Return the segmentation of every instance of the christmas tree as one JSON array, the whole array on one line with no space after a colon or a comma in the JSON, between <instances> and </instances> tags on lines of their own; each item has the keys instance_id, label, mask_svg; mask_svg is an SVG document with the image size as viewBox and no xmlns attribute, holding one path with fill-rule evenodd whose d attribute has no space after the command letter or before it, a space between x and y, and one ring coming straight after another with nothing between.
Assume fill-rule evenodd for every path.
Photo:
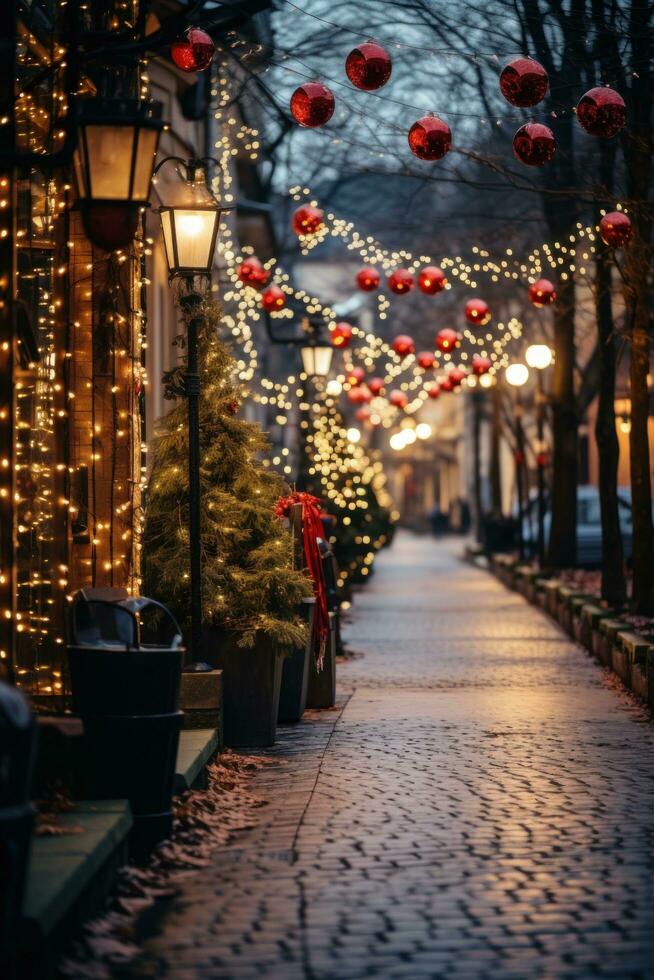
<instances>
[{"instance_id":1,"label":"christmas tree","mask_svg":"<svg viewBox=\"0 0 654 980\"><path fill-rule=\"evenodd\" d=\"M220 309L214 300L204 300L200 308L183 309L183 317L203 315L203 325L198 338L201 387L199 410L201 455L201 527L203 614L206 624L239 632L241 646L252 646L259 630L279 647L293 647L306 641L306 627L296 613L300 599L313 595L311 582L303 572L294 569L291 536L274 513L275 502L287 489L279 476L264 467L259 456L269 447L261 428L237 416L242 391L234 384L235 363L219 339ZM167 604L187 631L190 619L189 557L188 430L184 383L184 363L165 375L166 396L176 400L175 406L159 423L154 442L154 459L149 488L144 535L144 591ZM184 348L183 334L175 342Z\"/></svg>"}]
</instances>

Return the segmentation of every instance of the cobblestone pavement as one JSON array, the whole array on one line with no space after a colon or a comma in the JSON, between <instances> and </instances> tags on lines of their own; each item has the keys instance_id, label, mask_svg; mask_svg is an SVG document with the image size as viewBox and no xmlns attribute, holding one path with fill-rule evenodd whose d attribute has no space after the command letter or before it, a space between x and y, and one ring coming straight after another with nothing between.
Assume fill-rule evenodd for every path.
<instances>
[{"instance_id":1,"label":"cobblestone pavement","mask_svg":"<svg viewBox=\"0 0 654 980\"><path fill-rule=\"evenodd\" d=\"M278 745L268 753L274 763L253 775L253 789L267 800L256 826L215 857L213 866L194 875L161 919L132 975L168 978L308 978L517 978L654 977L654 729L642 711L590 658L541 613L486 574L459 561L462 543L403 535L379 558L376 576L355 601L345 639L364 656L339 667L340 706L335 711L309 712L304 724L283 729Z\"/></svg>"}]
</instances>

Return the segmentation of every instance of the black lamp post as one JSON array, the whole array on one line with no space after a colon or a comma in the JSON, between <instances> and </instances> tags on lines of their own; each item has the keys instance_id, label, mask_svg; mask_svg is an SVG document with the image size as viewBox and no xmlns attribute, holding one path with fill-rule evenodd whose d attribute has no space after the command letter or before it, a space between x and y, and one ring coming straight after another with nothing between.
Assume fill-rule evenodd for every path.
<instances>
[{"instance_id":1,"label":"black lamp post","mask_svg":"<svg viewBox=\"0 0 654 980\"><path fill-rule=\"evenodd\" d=\"M268 339L274 344L300 347L303 369L310 385L316 378L325 378L329 374L333 355L333 348L326 318L318 314L304 316L302 322L302 335L280 336L275 333L270 315L266 312L264 316ZM304 482L306 455L306 444L303 428L300 447L301 457L299 471L299 484ZM305 417L304 421L308 426L308 418Z\"/></svg>"},{"instance_id":2,"label":"black lamp post","mask_svg":"<svg viewBox=\"0 0 654 980\"><path fill-rule=\"evenodd\" d=\"M525 364L515 362L507 367L505 377L508 384L515 388L516 393L514 414L515 422L516 456L516 478L518 502L518 547L520 560L524 560L524 535L523 528L524 506L524 490L523 477L525 462L525 452L524 431L522 421L523 408L519 389L528 381L529 371Z\"/></svg>"},{"instance_id":3,"label":"black lamp post","mask_svg":"<svg viewBox=\"0 0 654 980\"><path fill-rule=\"evenodd\" d=\"M97 99L84 104L80 114L77 147L74 154L74 165L85 232L92 243L107 251L127 246L135 236L140 208L147 207L160 135L163 124L156 111L161 106L128 100L111 100Z\"/></svg>"},{"instance_id":4,"label":"black lamp post","mask_svg":"<svg viewBox=\"0 0 654 980\"><path fill-rule=\"evenodd\" d=\"M210 278L221 213L231 209L221 207L207 188L204 161L167 158L159 164L155 173L169 160L176 160L183 182L177 205L162 205L159 211L170 278L185 279L186 292L179 300L187 319L187 359L185 379L185 391L188 409L188 455L191 612L191 660L196 663L202 661L202 622L201 510L199 414L200 376L198 366L198 336L204 322L201 310L203 295L195 289L195 277Z\"/></svg>"},{"instance_id":5,"label":"black lamp post","mask_svg":"<svg viewBox=\"0 0 654 980\"><path fill-rule=\"evenodd\" d=\"M528 365L536 370L537 376L536 409L537 435L537 450L536 455L537 467L538 519L538 535L537 546L539 565L543 566L545 550L545 534L544 529L545 507L545 480L546 450L544 438L545 411L547 402L543 380L543 372L552 362L552 352L549 346L544 344L529 345L525 353L525 358Z\"/></svg>"}]
</instances>

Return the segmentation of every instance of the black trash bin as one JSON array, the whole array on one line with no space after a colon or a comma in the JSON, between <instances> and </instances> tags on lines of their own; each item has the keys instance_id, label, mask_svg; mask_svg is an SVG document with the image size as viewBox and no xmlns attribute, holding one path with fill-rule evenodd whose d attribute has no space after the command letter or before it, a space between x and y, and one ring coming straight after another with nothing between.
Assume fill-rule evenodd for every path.
<instances>
[{"instance_id":1,"label":"black trash bin","mask_svg":"<svg viewBox=\"0 0 654 980\"><path fill-rule=\"evenodd\" d=\"M34 716L26 700L18 690L0 681L0 976L10 978L18 977L16 942L22 910L35 814L31 799L31 787L36 745L36 728Z\"/></svg>"},{"instance_id":2,"label":"black trash bin","mask_svg":"<svg viewBox=\"0 0 654 980\"><path fill-rule=\"evenodd\" d=\"M154 845L169 835L172 827L172 797L179 738L183 715L179 708L179 687L184 654L181 632L172 615L160 604L144 597L127 597L112 601L94 597L91 589L78 593L73 604L70 633L72 641L67 648L73 711L83 719L84 728L79 793L86 799L128 798L135 820L129 848L136 858L146 856Z\"/></svg>"}]
</instances>

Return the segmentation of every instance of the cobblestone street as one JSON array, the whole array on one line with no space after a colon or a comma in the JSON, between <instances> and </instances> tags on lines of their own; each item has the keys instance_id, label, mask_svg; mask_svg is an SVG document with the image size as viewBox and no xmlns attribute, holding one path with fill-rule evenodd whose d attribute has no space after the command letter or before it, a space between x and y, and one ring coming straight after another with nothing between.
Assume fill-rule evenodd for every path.
<instances>
[{"instance_id":1,"label":"cobblestone street","mask_svg":"<svg viewBox=\"0 0 654 980\"><path fill-rule=\"evenodd\" d=\"M265 754L273 763L253 773L252 789L268 802L257 811L257 824L216 855L213 865L188 878L180 894L160 915L130 976L176 978L357 978L654 977L654 731L644 712L542 613L483 572L461 562L462 540L417 537L405 532L378 559L374 579L356 599L344 633L348 647L362 655L338 667L339 705L334 711L308 712L302 725L282 727L278 744Z\"/></svg>"}]
</instances>

